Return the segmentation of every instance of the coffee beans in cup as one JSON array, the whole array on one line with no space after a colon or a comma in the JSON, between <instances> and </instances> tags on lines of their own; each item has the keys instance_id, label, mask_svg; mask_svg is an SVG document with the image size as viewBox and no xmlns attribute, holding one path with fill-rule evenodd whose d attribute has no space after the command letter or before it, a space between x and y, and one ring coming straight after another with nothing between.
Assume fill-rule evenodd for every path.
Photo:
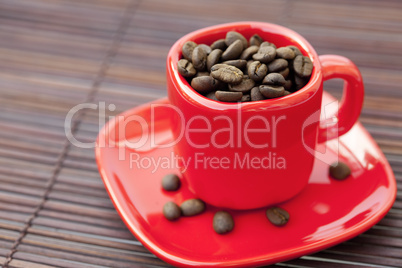
<instances>
[{"instance_id":1,"label":"coffee beans in cup","mask_svg":"<svg viewBox=\"0 0 402 268\"><path fill-rule=\"evenodd\" d=\"M240 102L257 101L282 97L297 91L307 84L312 74L313 64L309 57L304 56L297 47L291 45L277 48L275 44L265 41L257 33L248 40L240 33L233 31L228 31L225 39L218 39L210 45L204 44L197 44L192 41L187 41L182 47L182 58L178 63L178 71L189 83L194 90L210 99L223 102Z\"/></svg>"}]
</instances>

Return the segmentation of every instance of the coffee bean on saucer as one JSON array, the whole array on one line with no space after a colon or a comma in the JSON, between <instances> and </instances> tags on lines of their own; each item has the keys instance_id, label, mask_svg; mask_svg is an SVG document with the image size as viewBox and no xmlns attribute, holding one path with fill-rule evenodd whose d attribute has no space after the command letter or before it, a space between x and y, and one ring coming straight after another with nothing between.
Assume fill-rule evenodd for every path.
<instances>
[{"instance_id":1,"label":"coffee bean on saucer","mask_svg":"<svg viewBox=\"0 0 402 268\"><path fill-rule=\"evenodd\" d=\"M262 82L262 84L271 85L283 86L286 84L286 80L285 79L281 74L277 73L269 73L269 74L265 76Z\"/></svg>"},{"instance_id":2,"label":"coffee bean on saucer","mask_svg":"<svg viewBox=\"0 0 402 268\"><path fill-rule=\"evenodd\" d=\"M265 99L263 95L261 93L259 89L259 87L253 87L251 90L250 94L251 100L252 101L256 101L263 100Z\"/></svg>"},{"instance_id":3,"label":"coffee bean on saucer","mask_svg":"<svg viewBox=\"0 0 402 268\"><path fill-rule=\"evenodd\" d=\"M203 71L206 70L207 55L206 51L200 46L198 46L194 48L192 55L192 62L193 64L195 69L199 71Z\"/></svg>"},{"instance_id":4,"label":"coffee bean on saucer","mask_svg":"<svg viewBox=\"0 0 402 268\"><path fill-rule=\"evenodd\" d=\"M175 191L179 189L181 184L180 178L175 174L166 174L162 179L162 188L167 191Z\"/></svg>"},{"instance_id":5,"label":"coffee bean on saucer","mask_svg":"<svg viewBox=\"0 0 402 268\"><path fill-rule=\"evenodd\" d=\"M233 218L228 212L224 211L220 211L216 212L213 218L213 228L217 234L224 234L233 230L234 226L234 222Z\"/></svg>"},{"instance_id":6,"label":"coffee bean on saucer","mask_svg":"<svg viewBox=\"0 0 402 268\"><path fill-rule=\"evenodd\" d=\"M246 67L247 63L247 61L245 60L240 59L236 60L231 60L225 61L221 64L225 64L233 66L239 69L244 69Z\"/></svg>"},{"instance_id":7,"label":"coffee bean on saucer","mask_svg":"<svg viewBox=\"0 0 402 268\"><path fill-rule=\"evenodd\" d=\"M244 92L242 93L248 92L253 88L255 84L254 80L253 80L248 77L250 76L244 75L242 80L240 83L236 84L229 84L229 90L231 91L240 92Z\"/></svg>"},{"instance_id":8,"label":"coffee bean on saucer","mask_svg":"<svg viewBox=\"0 0 402 268\"><path fill-rule=\"evenodd\" d=\"M197 45L195 42L191 41L188 41L184 43L182 47L182 53L184 58L190 61L192 61L192 55L193 51Z\"/></svg>"},{"instance_id":9,"label":"coffee bean on saucer","mask_svg":"<svg viewBox=\"0 0 402 268\"><path fill-rule=\"evenodd\" d=\"M291 92L286 90L285 89L284 94L283 96L287 96L287 95L291 94Z\"/></svg>"},{"instance_id":10,"label":"coffee bean on saucer","mask_svg":"<svg viewBox=\"0 0 402 268\"><path fill-rule=\"evenodd\" d=\"M310 59L309 57L298 55L300 56L295 57L294 61L293 62L293 69L296 74L297 75L301 77L308 77L312 74L313 64Z\"/></svg>"},{"instance_id":11,"label":"coffee bean on saucer","mask_svg":"<svg viewBox=\"0 0 402 268\"><path fill-rule=\"evenodd\" d=\"M242 81L243 77L243 72L239 69L233 66L225 64L215 64L215 65L211 67L211 76L216 79L226 83L233 84L239 83Z\"/></svg>"},{"instance_id":12,"label":"coffee bean on saucer","mask_svg":"<svg viewBox=\"0 0 402 268\"><path fill-rule=\"evenodd\" d=\"M259 89L262 95L266 98L270 99L280 97L284 95L284 92L285 90L283 86L262 85L261 86L260 84Z\"/></svg>"},{"instance_id":13,"label":"coffee bean on saucer","mask_svg":"<svg viewBox=\"0 0 402 268\"><path fill-rule=\"evenodd\" d=\"M230 45L228 47L223 53L221 57L222 61L224 61L236 59L240 56L243 50L243 45L241 41L240 40L236 40Z\"/></svg>"},{"instance_id":14,"label":"coffee bean on saucer","mask_svg":"<svg viewBox=\"0 0 402 268\"><path fill-rule=\"evenodd\" d=\"M265 41L257 34L253 34L255 35L251 36L249 42L251 47L252 46L259 46Z\"/></svg>"},{"instance_id":15,"label":"coffee bean on saucer","mask_svg":"<svg viewBox=\"0 0 402 268\"><path fill-rule=\"evenodd\" d=\"M184 216L193 216L201 213L205 210L205 206L204 202L199 199L188 199L182 203L180 207L182 212Z\"/></svg>"},{"instance_id":16,"label":"coffee bean on saucer","mask_svg":"<svg viewBox=\"0 0 402 268\"><path fill-rule=\"evenodd\" d=\"M250 78L257 82L262 80L266 75L268 71L266 64L264 64L258 61L254 61L252 62L251 62L247 69L248 69L248 74Z\"/></svg>"},{"instance_id":17,"label":"coffee bean on saucer","mask_svg":"<svg viewBox=\"0 0 402 268\"><path fill-rule=\"evenodd\" d=\"M343 180L347 178L351 174L351 170L347 164L343 162L336 162L332 164L331 163L329 170L329 172L332 178L339 180Z\"/></svg>"},{"instance_id":18,"label":"coffee bean on saucer","mask_svg":"<svg viewBox=\"0 0 402 268\"><path fill-rule=\"evenodd\" d=\"M296 56L294 52L291 48L287 47L281 47L276 49L276 54L278 58L282 58L287 60L291 60L295 58L295 56Z\"/></svg>"},{"instance_id":19,"label":"coffee bean on saucer","mask_svg":"<svg viewBox=\"0 0 402 268\"><path fill-rule=\"evenodd\" d=\"M276 49L271 46L260 46L260 47L257 53L252 56L252 57L255 61L259 61L262 63L268 63L275 59L276 53Z\"/></svg>"},{"instance_id":20,"label":"coffee bean on saucer","mask_svg":"<svg viewBox=\"0 0 402 268\"><path fill-rule=\"evenodd\" d=\"M210 71L212 66L218 63L220 59L223 52L221 49L215 49L211 51L211 52L207 57L207 70Z\"/></svg>"},{"instance_id":21,"label":"coffee bean on saucer","mask_svg":"<svg viewBox=\"0 0 402 268\"><path fill-rule=\"evenodd\" d=\"M266 212L266 215L270 222L275 225L278 226L282 226L286 224L289 220L289 213L285 210L281 208L277 207L271 207L273 208L269 208Z\"/></svg>"},{"instance_id":22,"label":"coffee bean on saucer","mask_svg":"<svg viewBox=\"0 0 402 268\"><path fill-rule=\"evenodd\" d=\"M274 60L268 64L267 63L268 71L271 72L278 72L287 68L288 66L288 61L284 59L279 59L281 58Z\"/></svg>"},{"instance_id":23,"label":"coffee bean on saucer","mask_svg":"<svg viewBox=\"0 0 402 268\"><path fill-rule=\"evenodd\" d=\"M178 72L185 77L193 77L197 72L192 63L186 59L182 59L178 61Z\"/></svg>"},{"instance_id":24,"label":"coffee bean on saucer","mask_svg":"<svg viewBox=\"0 0 402 268\"><path fill-rule=\"evenodd\" d=\"M258 52L259 48L258 46L254 45L255 46L251 46L245 49L240 56L240 59L247 60L252 58L252 56Z\"/></svg>"},{"instance_id":25,"label":"coffee bean on saucer","mask_svg":"<svg viewBox=\"0 0 402 268\"><path fill-rule=\"evenodd\" d=\"M177 219L181 216L181 210L179 206L173 202L170 201L165 204L163 208L163 214L167 220L173 221Z\"/></svg>"},{"instance_id":26,"label":"coffee bean on saucer","mask_svg":"<svg viewBox=\"0 0 402 268\"><path fill-rule=\"evenodd\" d=\"M228 31L226 35L225 42L228 47L232 44L238 40L241 41L242 46L243 48L241 49L244 49L248 47L248 43L246 38L241 34L237 32L233 31Z\"/></svg>"},{"instance_id":27,"label":"coffee bean on saucer","mask_svg":"<svg viewBox=\"0 0 402 268\"><path fill-rule=\"evenodd\" d=\"M210 76L202 76L198 77L192 78L191 85L197 92L202 93L207 93L213 90L216 90L219 86L219 81Z\"/></svg>"},{"instance_id":28,"label":"coffee bean on saucer","mask_svg":"<svg viewBox=\"0 0 402 268\"><path fill-rule=\"evenodd\" d=\"M219 91L219 90L215 92L215 95L218 100L224 102L236 102L241 100L243 95L243 93L241 92L223 91Z\"/></svg>"},{"instance_id":29,"label":"coffee bean on saucer","mask_svg":"<svg viewBox=\"0 0 402 268\"><path fill-rule=\"evenodd\" d=\"M225 42L225 39L220 39L212 43L210 47L211 47L212 50L219 49L223 51L227 48L227 46Z\"/></svg>"}]
</instances>

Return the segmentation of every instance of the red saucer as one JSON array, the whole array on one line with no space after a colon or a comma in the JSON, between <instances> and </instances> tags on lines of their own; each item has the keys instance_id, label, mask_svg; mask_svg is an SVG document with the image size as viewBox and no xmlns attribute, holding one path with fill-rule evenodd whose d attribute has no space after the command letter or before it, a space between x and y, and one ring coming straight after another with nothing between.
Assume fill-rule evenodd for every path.
<instances>
[{"instance_id":1,"label":"red saucer","mask_svg":"<svg viewBox=\"0 0 402 268\"><path fill-rule=\"evenodd\" d=\"M179 173L173 162L173 148L152 148L148 141L138 149L131 149L119 141L102 143L106 139L115 135L119 116L106 125L99 135L97 143L96 154L99 170L107 190L117 210L132 233L151 251L163 260L177 266L223 266L228 267L265 265L287 260L322 250L358 235L373 226L385 215L392 205L396 196L396 182L389 164L375 142L359 122L346 134L340 138L339 149L339 158L351 167L352 175L344 181L337 181L328 177L328 164L336 160L336 155L333 150L337 145L332 141L318 147L318 151L325 152L320 158L323 162L317 159L308 185L303 192L291 200L279 205L290 213L290 221L283 227L275 227L267 220L264 209L244 211L230 211L235 221L235 227L232 232L224 235L217 235L212 228L212 216L218 209L208 205L205 213L192 217L183 217L174 222L167 221L162 214L162 207L168 201L173 201L179 204L189 198L195 197L187 188L185 182L178 192L167 192L161 189L161 178L168 173ZM135 119L143 117L150 128L142 130L136 122L128 123L125 135L132 143L141 142L140 138L147 134L154 128L156 144L164 144L172 140L169 122L169 113L171 109L159 107L155 109L155 117L151 126L150 103L128 111L121 115L130 116ZM329 103L333 97L324 92L323 104ZM168 99L162 99L152 103L157 104L168 104ZM159 160L159 169L152 159Z\"/></svg>"}]
</instances>

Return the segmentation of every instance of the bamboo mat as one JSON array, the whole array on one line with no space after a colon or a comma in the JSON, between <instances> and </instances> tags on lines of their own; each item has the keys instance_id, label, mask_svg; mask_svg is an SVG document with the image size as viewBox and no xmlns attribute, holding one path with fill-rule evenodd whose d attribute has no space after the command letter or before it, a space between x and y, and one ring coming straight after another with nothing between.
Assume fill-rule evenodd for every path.
<instances>
[{"instance_id":1,"label":"bamboo mat","mask_svg":"<svg viewBox=\"0 0 402 268\"><path fill-rule=\"evenodd\" d=\"M222 1L108 0L0 0L0 264L4 267L31 267L35 268L58 267L123 267L168 266L141 245L122 223L105 190L97 170L93 149L81 149L71 145L65 136L64 121L67 112L78 103L102 103L115 105L115 111L106 110L106 116L113 116L134 106L166 96L165 79L165 59L170 46L184 34L199 28L219 23L243 20L267 21L283 25L298 31L310 41L320 54L337 54L346 56L355 62L363 74L366 91L364 107L360 120L377 141L393 168L398 184L397 200L387 216L367 232L347 242L315 254L275 265L294 267L402 267L402 13L402 2L395 0L378 1L316 0L305 1L257 0ZM93 142L99 130L98 111L86 109L73 118L72 130L78 141ZM339 80L325 84L326 90L337 96L341 95Z\"/></svg>"}]
</instances>

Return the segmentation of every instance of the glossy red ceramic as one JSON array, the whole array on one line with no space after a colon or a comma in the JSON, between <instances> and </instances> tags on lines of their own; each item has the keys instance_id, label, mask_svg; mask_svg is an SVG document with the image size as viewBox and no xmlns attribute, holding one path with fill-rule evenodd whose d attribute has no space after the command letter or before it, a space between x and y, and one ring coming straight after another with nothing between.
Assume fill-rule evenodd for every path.
<instances>
[{"instance_id":1,"label":"glossy red ceramic","mask_svg":"<svg viewBox=\"0 0 402 268\"><path fill-rule=\"evenodd\" d=\"M169 101L178 109L172 114L172 125L175 153L184 159L180 170L190 190L203 200L212 205L234 209L253 209L285 201L296 195L306 186L312 171L316 144L334 138L347 132L357 120L362 106L364 92L362 78L356 66L349 60L343 57L332 55L319 57L313 48L302 36L291 30L278 25L259 22L238 22L228 24L218 25L196 31L184 36L173 45L167 57L167 81ZM309 83L299 91L281 98L245 103L227 103L211 100L199 94L190 87L188 83L177 71L177 63L181 56L181 48L186 41L209 44L226 36L227 31L236 31L242 34L248 39L254 34L258 34L265 40L279 46L295 45L313 61L314 69ZM332 119L332 125L319 128L323 81L332 78L341 78L345 80L344 97L340 105L339 114Z\"/></svg>"},{"instance_id":2,"label":"glossy red ceramic","mask_svg":"<svg viewBox=\"0 0 402 268\"><path fill-rule=\"evenodd\" d=\"M163 144L168 144L173 138L169 119L172 109L166 108L167 98L130 110L110 121L100 133L97 141L96 156L100 173L110 197L121 217L133 234L151 251L162 259L176 266L211 267L237 267L266 265L294 258L324 249L351 238L367 230L381 219L387 212L395 200L396 192L396 182L388 162L374 141L360 123L356 123L349 132L340 137L339 147L333 140L317 145L317 154L312 173L305 189L293 199L278 205L289 212L290 219L286 226L280 227L273 226L266 218L265 213L266 208L250 210L229 210L235 220L235 226L232 232L224 235L217 235L212 228L213 213L220 209L209 205L204 213L193 217L183 217L174 222L167 221L162 214L162 206L169 201L173 201L180 205L184 200L195 197L185 181L177 192L167 192L161 189L161 178L168 173L179 173L171 147L163 148ZM331 162L337 159L337 151L339 151L339 158L351 167L352 175L344 181L335 181L328 176L328 165L323 162ZM129 117L138 120L127 126L124 134L130 144L118 140L117 129L124 119ZM148 138L141 147L133 149L127 145L137 143L145 134ZM323 106L334 100L324 92L323 97ZM154 131L153 141L149 134ZM164 104L155 108L155 104ZM152 142L160 146L152 146Z\"/></svg>"}]
</instances>

